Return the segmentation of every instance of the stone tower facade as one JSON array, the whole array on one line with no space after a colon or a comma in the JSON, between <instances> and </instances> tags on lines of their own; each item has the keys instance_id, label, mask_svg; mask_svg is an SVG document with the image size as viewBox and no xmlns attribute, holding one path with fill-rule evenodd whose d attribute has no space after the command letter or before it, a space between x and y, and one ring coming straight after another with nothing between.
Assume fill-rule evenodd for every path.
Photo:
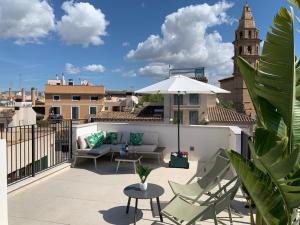
<instances>
[{"instance_id":1,"label":"stone tower facade","mask_svg":"<svg viewBox=\"0 0 300 225\"><path fill-rule=\"evenodd\" d=\"M250 116L255 116L255 111L251 100L246 86L240 73L237 63L237 59L240 55L242 57L254 66L255 66L259 58L260 46L259 31L256 26L252 13L250 6L247 3L243 8L242 16L239 21L239 25L235 32L235 40L233 41L234 49L234 57L232 58L234 62L233 76L219 80L221 88L231 91L231 94L223 95L221 96L224 101L227 102L231 101L238 112L244 113Z\"/></svg>"}]
</instances>

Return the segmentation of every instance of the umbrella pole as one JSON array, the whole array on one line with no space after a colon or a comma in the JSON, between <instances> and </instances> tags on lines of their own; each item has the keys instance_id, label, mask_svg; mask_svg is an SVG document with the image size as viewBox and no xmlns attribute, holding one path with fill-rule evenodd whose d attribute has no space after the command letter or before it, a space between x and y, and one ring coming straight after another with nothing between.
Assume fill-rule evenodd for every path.
<instances>
[{"instance_id":1,"label":"umbrella pole","mask_svg":"<svg viewBox=\"0 0 300 225\"><path fill-rule=\"evenodd\" d=\"M180 105L179 98L179 94L177 94L177 101L178 105L177 112L177 122L178 138L178 156L180 153Z\"/></svg>"}]
</instances>

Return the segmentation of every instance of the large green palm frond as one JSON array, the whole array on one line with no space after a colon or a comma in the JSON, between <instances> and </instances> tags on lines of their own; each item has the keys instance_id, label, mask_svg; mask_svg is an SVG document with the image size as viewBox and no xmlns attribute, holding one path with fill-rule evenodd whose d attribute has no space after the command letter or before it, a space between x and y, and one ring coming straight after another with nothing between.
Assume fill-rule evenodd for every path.
<instances>
[{"instance_id":1,"label":"large green palm frond","mask_svg":"<svg viewBox=\"0 0 300 225\"><path fill-rule=\"evenodd\" d=\"M300 137L300 91L300 66L295 56L294 35L294 17L293 10L289 11L283 7L274 19L274 24L267 36L259 63L259 67L255 68L242 58L238 59L239 68L247 86L257 114L258 125L255 136L254 142L250 142L249 146L253 157L253 162L247 162L240 156L232 151L227 153L233 165L265 221L269 225L293 224L295 208L300 207L300 153L299 149ZM271 199L267 197L265 191L269 191Z\"/></svg>"},{"instance_id":2,"label":"large green palm frond","mask_svg":"<svg viewBox=\"0 0 300 225\"><path fill-rule=\"evenodd\" d=\"M283 200L279 192L276 188L274 184L270 179L269 176L260 171L251 161L247 161L240 155L233 151L228 154L231 162L234 167L252 199L255 203L257 208L264 218L268 225L287 225L288 223L289 212L285 209L285 205Z\"/></svg>"}]
</instances>

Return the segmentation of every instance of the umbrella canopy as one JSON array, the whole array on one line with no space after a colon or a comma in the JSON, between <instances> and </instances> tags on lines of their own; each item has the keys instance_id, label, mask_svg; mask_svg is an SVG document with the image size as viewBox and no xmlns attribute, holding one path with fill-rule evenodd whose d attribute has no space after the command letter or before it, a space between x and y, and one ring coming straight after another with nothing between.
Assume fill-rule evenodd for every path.
<instances>
[{"instance_id":1,"label":"umbrella canopy","mask_svg":"<svg viewBox=\"0 0 300 225\"><path fill-rule=\"evenodd\" d=\"M178 95L189 94L207 94L230 93L230 92L215 86L199 81L187 77L182 75L175 75L167 79L139 90L135 91L135 93L144 94L174 94L180 96ZM178 155L181 155L180 146L180 122L179 115L177 119L178 135ZM180 112L180 105L178 100L178 106L177 111Z\"/></svg>"},{"instance_id":2,"label":"umbrella canopy","mask_svg":"<svg viewBox=\"0 0 300 225\"><path fill-rule=\"evenodd\" d=\"M215 86L193 79L187 77L182 75L175 75L167 79L154 84L136 91L135 90L136 93L145 94L158 94L156 93L165 94L209 94L226 93L230 93L230 92Z\"/></svg>"}]
</instances>

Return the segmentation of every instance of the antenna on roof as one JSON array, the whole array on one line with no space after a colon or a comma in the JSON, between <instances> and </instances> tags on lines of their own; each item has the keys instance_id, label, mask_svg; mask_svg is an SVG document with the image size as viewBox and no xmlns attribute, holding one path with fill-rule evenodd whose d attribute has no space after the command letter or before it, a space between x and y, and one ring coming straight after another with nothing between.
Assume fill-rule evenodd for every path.
<instances>
[{"instance_id":1,"label":"antenna on roof","mask_svg":"<svg viewBox=\"0 0 300 225\"><path fill-rule=\"evenodd\" d=\"M19 91L22 87L22 74L19 74Z\"/></svg>"}]
</instances>

